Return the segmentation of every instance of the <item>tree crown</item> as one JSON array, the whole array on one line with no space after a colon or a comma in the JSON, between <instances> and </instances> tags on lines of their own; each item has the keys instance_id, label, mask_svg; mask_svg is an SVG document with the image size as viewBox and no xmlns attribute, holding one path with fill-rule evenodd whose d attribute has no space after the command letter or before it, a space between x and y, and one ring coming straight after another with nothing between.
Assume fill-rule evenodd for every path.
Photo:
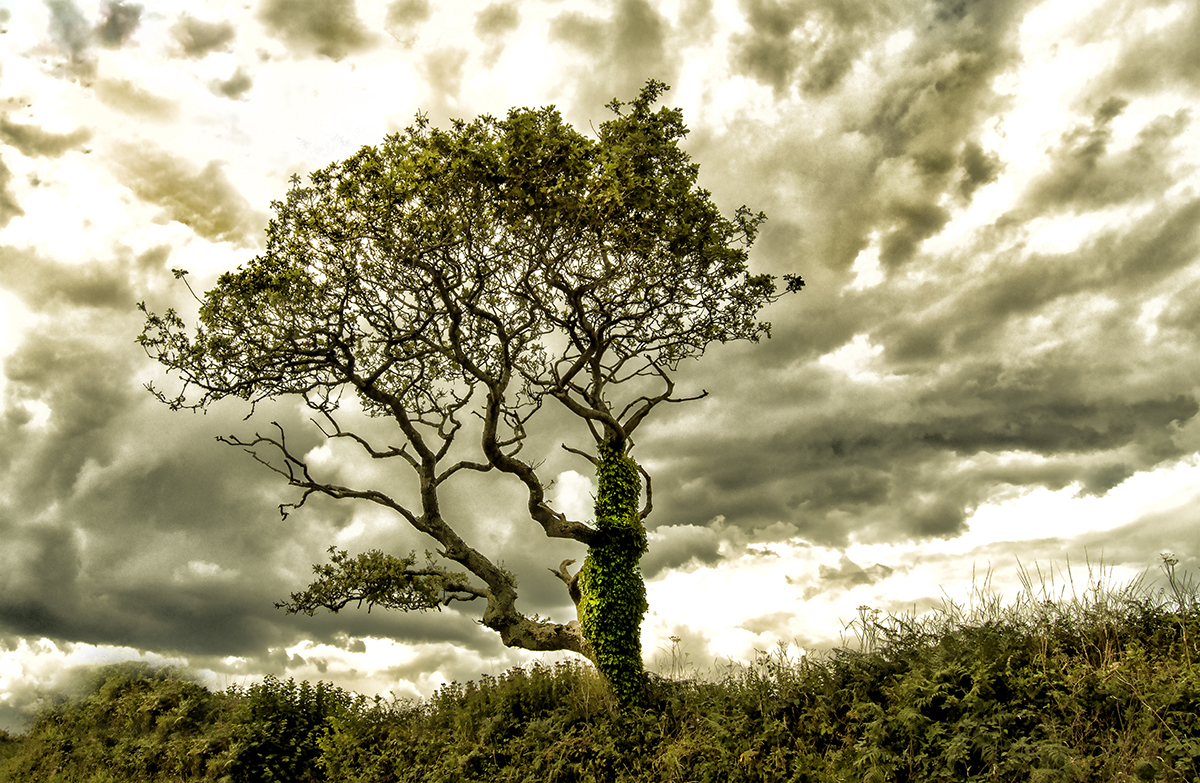
<instances>
[{"instance_id":1,"label":"tree crown","mask_svg":"<svg viewBox=\"0 0 1200 783\"><path fill-rule=\"evenodd\" d=\"M322 410L334 407L338 389L350 385L373 415L395 415L397 408L440 417L453 414L480 385L503 398L502 410L513 433L547 394L557 398L591 425L597 440L625 440L653 407L672 398L669 373L714 341L756 340L770 331L756 313L777 295L773 277L747 272L747 250L765 216L742 207L728 220L696 182L698 167L677 144L687 132L679 110L651 107L667 86L652 80L632 103L611 102L615 117L601 124L595 141L575 132L553 108L513 109L504 120L486 116L439 131L420 116L413 126L311 175L306 187L295 177L285 199L274 203L265 252L235 272L224 274L204 299L195 336L188 339L176 314L150 316L140 341L200 393L197 399L174 398L174 405L202 406L227 395L252 400L300 393ZM621 384L649 379L666 385L660 394L638 393L618 404L611 394ZM803 283L789 276L790 290Z\"/></svg>"}]
</instances>

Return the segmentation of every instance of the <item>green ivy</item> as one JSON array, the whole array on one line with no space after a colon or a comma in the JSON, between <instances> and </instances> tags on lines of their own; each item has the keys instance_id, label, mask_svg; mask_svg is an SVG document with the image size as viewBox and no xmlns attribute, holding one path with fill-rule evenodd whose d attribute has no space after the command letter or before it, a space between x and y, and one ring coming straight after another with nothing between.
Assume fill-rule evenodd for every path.
<instances>
[{"instance_id":1,"label":"green ivy","mask_svg":"<svg viewBox=\"0 0 1200 783\"><path fill-rule=\"evenodd\" d=\"M647 547L646 535L638 509L641 487L637 464L610 441L600 444L597 471L599 487L595 505L596 526L604 534L603 543L591 548L580 573L579 619L595 664L620 702L628 705L638 701L644 676L641 651L640 626L647 607L646 593L639 562Z\"/></svg>"}]
</instances>

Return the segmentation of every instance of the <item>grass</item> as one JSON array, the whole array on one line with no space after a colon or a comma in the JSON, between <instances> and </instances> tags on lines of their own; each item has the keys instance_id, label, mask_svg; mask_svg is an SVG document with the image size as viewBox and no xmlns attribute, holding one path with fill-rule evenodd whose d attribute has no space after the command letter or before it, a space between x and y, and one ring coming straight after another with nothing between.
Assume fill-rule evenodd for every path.
<instances>
[{"instance_id":1,"label":"grass","mask_svg":"<svg viewBox=\"0 0 1200 783\"><path fill-rule=\"evenodd\" d=\"M1177 561L1164 557L1167 586L1154 591L1141 580L1114 587L1110 571L1090 567L1080 584L1066 571L1023 571L1024 591L1015 602L1004 604L984 580L962 604L949 600L927 615L888 615L863 607L849 625L843 647L825 654L790 658L785 648L761 653L751 665L727 667L708 679L678 677L688 667L676 649L671 652L674 677L649 676L644 708L620 711L590 667L568 663L517 669L476 682L451 683L423 703L374 701L327 686L269 679L260 685L212 693L172 671L123 666L100 669L86 695L46 710L23 736L0 736L0 781L306 781L679 781L1200 781L1200 646L1200 611L1195 584L1176 572Z\"/></svg>"}]
</instances>

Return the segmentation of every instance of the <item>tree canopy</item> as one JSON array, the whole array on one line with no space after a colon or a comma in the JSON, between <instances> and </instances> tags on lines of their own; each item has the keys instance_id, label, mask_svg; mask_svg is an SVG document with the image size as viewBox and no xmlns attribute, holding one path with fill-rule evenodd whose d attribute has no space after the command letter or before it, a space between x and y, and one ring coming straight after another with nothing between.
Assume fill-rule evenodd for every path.
<instances>
[{"instance_id":1,"label":"tree canopy","mask_svg":"<svg viewBox=\"0 0 1200 783\"><path fill-rule=\"evenodd\" d=\"M682 360L700 356L712 342L761 339L771 328L757 317L761 308L781 295L772 276L748 272L748 251L765 216L742 207L727 219L697 182L698 167L678 144L687 132L679 109L652 108L667 86L651 80L631 103L610 102L614 114L591 139L568 126L554 107L511 110L505 119L484 116L440 130L419 115L412 127L310 175L307 186L294 176L285 200L274 202L265 251L235 271L223 274L203 299L194 330L174 311L147 313L140 344L184 382L177 395L154 392L174 408L202 408L229 396L250 402L296 395L309 405L327 437L351 440L373 458L407 463L420 482L414 497L396 498L376 488L330 484L288 446L283 428L225 441L245 448L303 492L292 509L313 494L365 500L389 508L438 543L437 563L370 552L353 557L335 550L311 587L282 604L291 611L338 610L351 601L404 609L428 608L457 600L484 600L483 624L500 633L506 645L535 650L572 649L601 664L595 629L527 617L516 608L516 580L461 537L441 510L441 491L461 471L506 473L524 486L529 515L547 537L573 539L594 553L626 551L625 567L635 578L652 498L650 477L629 456L638 426L659 406L699 397L677 395L673 375ZM539 410L547 403L563 406L579 420L593 451L568 447L595 464L602 477L595 522L572 520L551 505L536 461L521 453ZM341 401L351 391L368 415L393 420L403 445L379 446L352 430ZM614 613L601 572L570 575L567 561L556 569L585 615L589 593L601 616ZM621 493L619 503L603 489L606 468ZM799 276L785 276L787 292L803 287Z\"/></svg>"}]
</instances>

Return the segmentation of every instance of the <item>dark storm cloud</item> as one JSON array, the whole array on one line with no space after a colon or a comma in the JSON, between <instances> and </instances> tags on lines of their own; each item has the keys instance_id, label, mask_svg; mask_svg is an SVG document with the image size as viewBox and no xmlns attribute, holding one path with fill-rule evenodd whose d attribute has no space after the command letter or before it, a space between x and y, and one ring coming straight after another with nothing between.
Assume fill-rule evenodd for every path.
<instances>
[{"instance_id":1,"label":"dark storm cloud","mask_svg":"<svg viewBox=\"0 0 1200 783\"><path fill-rule=\"evenodd\" d=\"M598 55L604 50L606 27L602 21L578 12L566 12L552 19L551 34L554 39L571 45L593 55Z\"/></svg>"},{"instance_id":2,"label":"dark storm cloud","mask_svg":"<svg viewBox=\"0 0 1200 783\"><path fill-rule=\"evenodd\" d=\"M787 115L773 128L734 116L721 137L698 130L688 141L705 183L726 204L746 203L770 216L753 254L764 271L804 273L809 287L763 314L776 323L773 341L725 350L681 371L680 389L711 392L700 408L643 434L638 449L656 461L656 523L702 525L719 515L747 532L781 523L779 534L839 545L850 533L878 540L951 536L962 531L970 513L1004 487L1076 487L1081 494L1103 494L1134 473L1170 462L1195 450L1177 436L1198 411L1192 355L1200 347L1190 325L1200 321L1200 293L1170 282L1200 256L1200 203L1162 197L1177 171L1175 142L1191 120L1187 111L1167 113L1134 130L1134 141L1116 146L1111 129L1122 103L1096 101L1092 118L1049 150L1041 173L1008 216L941 256L924 252L921 245L1004 170L1004 161L982 145L984 124L1006 109L1008 99L993 91L997 77L1020 64L1016 36L1024 15L1022 4L981 4L918 21L913 42L867 91L837 91L814 97L833 118L824 129ZM1068 251L1033 251L1022 238L1028 221L1056 210L1084 211L1139 204L1129 218L1108 221ZM815 361L859 334L880 351L864 368L878 379L853 381ZM852 290L850 264L875 236L884 282L863 291ZM1157 338L1147 338L1142 309L1155 296L1166 296ZM1030 455L1006 461L995 454ZM877 40L895 31L883 26Z\"/></svg>"},{"instance_id":3,"label":"dark storm cloud","mask_svg":"<svg viewBox=\"0 0 1200 783\"><path fill-rule=\"evenodd\" d=\"M1200 349L1200 282L1194 282L1179 289L1155 319L1155 327L1170 331L1170 339L1190 349Z\"/></svg>"},{"instance_id":4,"label":"dark storm cloud","mask_svg":"<svg viewBox=\"0 0 1200 783\"><path fill-rule=\"evenodd\" d=\"M227 50L229 45L236 37L236 29L230 21L209 22L184 13L171 29L172 35L180 45L185 56L193 58L201 58L212 52Z\"/></svg>"},{"instance_id":5,"label":"dark storm cloud","mask_svg":"<svg viewBox=\"0 0 1200 783\"><path fill-rule=\"evenodd\" d=\"M50 133L37 126L12 122L6 114L0 114L0 141L15 148L28 157L42 156L47 157L59 157L67 151L83 144L91 139L92 133L88 128L80 128L66 134Z\"/></svg>"},{"instance_id":6,"label":"dark storm cloud","mask_svg":"<svg viewBox=\"0 0 1200 783\"><path fill-rule=\"evenodd\" d=\"M162 248L140 255L71 267L22 251L5 250L0 268L0 284L18 295L32 310L52 316L25 333L6 361L5 415L0 422L0 476L6 488L0 516L5 546L0 553L0 628L16 634L174 651L195 655L266 657L267 650L302 638L371 633L430 641L469 641L479 631L470 620L433 622L423 617L410 622L385 614L309 619L285 616L271 604L303 585L304 561L315 561L337 525L346 523L343 507L318 504L305 512L306 524L282 520L275 505L287 494L269 471L256 471L212 439L213 432L245 430L239 411L217 409L204 418L172 414L139 387L152 372L133 340L140 318L131 301L168 278ZM315 445L296 413L285 406L268 414L284 423L303 450ZM49 412L40 424L28 411L32 403Z\"/></svg>"},{"instance_id":7,"label":"dark storm cloud","mask_svg":"<svg viewBox=\"0 0 1200 783\"><path fill-rule=\"evenodd\" d=\"M106 0L102 8L102 19L95 29L94 33L102 45L108 48L119 48L125 44L139 26L143 9L141 5L123 2L123 0Z\"/></svg>"},{"instance_id":8,"label":"dark storm cloud","mask_svg":"<svg viewBox=\"0 0 1200 783\"><path fill-rule=\"evenodd\" d=\"M1024 252L1022 248L994 255L987 274L972 280L933 282L909 301L908 313L899 313L883 325L884 349L897 364L910 359L950 358L956 352L986 348L999 350L1012 323L1086 294L1104 294L1119 299L1153 288L1195 260L1200 250L1200 199L1157 207L1129 225L1097 233L1072 254Z\"/></svg>"},{"instance_id":9,"label":"dark storm cloud","mask_svg":"<svg viewBox=\"0 0 1200 783\"><path fill-rule=\"evenodd\" d=\"M253 84L253 78L240 67L235 70L233 75L227 80L215 82L213 86L215 92L232 99L238 99L252 88Z\"/></svg>"},{"instance_id":10,"label":"dark storm cloud","mask_svg":"<svg viewBox=\"0 0 1200 783\"><path fill-rule=\"evenodd\" d=\"M220 161L211 161L202 169L196 170L190 162L148 144L136 145L128 144L115 147L113 158L119 178L142 199L163 209L162 216L188 226L201 236L212 241L228 241L242 247L251 246L266 223L266 217L255 210L227 179Z\"/></svg>"},{"instance_id":11,"label":"dark storm cloud","mask_svg":"<svg viewBox=\"0 0 1200 783\"><path fill-rule=\"evenodd\" d=\"M9 187L12 177L12 173L0 158L0 228L7 226L12 219L24 215L24 211Z\"/></svg>"},{"instance_id":12,"label":"dark storm cloud","mask_svg":"<svg viewBox=\"0 0 1200 783\"><path fill-rule=\"evenodd\" d=\"M284 41L295 53L302 55L316 54L339 61L350 54L367 49L375 44L375 38L366 28L357 15L355 0L264 0L259 10L259 18L272 34Z\"/></svg>"},{"instance_id":13,"label":"dark storm cloud","mask_svg":"<svg viewBox=\"0 0 1200 783\"><path fill-rule=\"evenodd\" d=\"M1019 33L1026 2L975 3L959 13L940 13L936 7L894 13L877 4L865 9L828 3L808 5L761 3L746 5L758 15L760 30L786 29L809 12L818 16L813 29L866 30L859 41L864 76L852 85L791 99L790 88L776 91L781 110L780 121L767 126L759 120L733 115L721 137L697 127L687 144L702 163L701 181L718 182L729 201L765 210L770 218L760 239L760 257L782 272L804 271L806 278L816 275L815 264L835 273L827 280L813 276L812 285L845 285L836 275L845 274L855 259L876 237L885 273L904 267L920 249L922 242L940 232L955 209L968 203L998 173L1000 162L981 142L986 123L1006 108L1010 99L995 92L996 78L1020 64ZM891 36L908 31L914 36L905 50L886 56L881 45ZM803 68L788 76L785 85L804 82ZM837 314L828 328L846 321ZM811 104L816 115L798 109Z\"/></svg>"},{"instance_id":14,"label":"dark storm cloud","mask_svg":"<svg viewBox=\"0 0 1200 783\"><path fill-rule=\"evenodd\" d=\"M599 18L573 11L561 13L550 21L550 40L572 47L585 55L589 61L573 84L576 105L591 108L606 104L614 97L631 101L649 78L672 83L678 70L678 58L670 39L673 31L669 22L646 0L616 0L611 17Z\"/></svg>"},{"instance_id":15,"label":"dark storm cloud","mask_svg":"<svg viewBox=\"0 0 1200 783\"><path fill-rule=\"evenodd\" d=\"M349 611L312 618L285 615L272 604L308 584L310 562L325 562L324 550L360 506L315 499L300 513L281 519L277 504L296 498L273 473L256 465L248 455L213 441L214 434L236 432L247 436L273 418L288 428L289 442L303 454L319 444L316 430L292 404L269 405L261 411L264 421L244 422L242 404L215 406L206 417L172 413L140 388L148 379L168 388L177 383L158 375L133 340L142 320L133 303L143 298L188 310L186 292L167 270L170 249L157 246L138 255L124 250L112 258L69 265L19 248L0 251L0 285L42 318L22 334L3 365L6 379L0 429L0 479L5 487L0 509L0 633L179 652L200 661L232 655L247 657L252 672L273 671L300 664L269 652L302 639L339 641L349 635L399 638L416 644L447 642L489 651L500 643L478 627L471 610L411 615ZM403 551L425 544L416 534L392 530L380 534L378 543ZM347 547L357 552L376 539L366 536Z\"/></svg>"},{"instance_id":16,"label":"dark storm cloud","mask_svg":"<svg viewBox=\"0 0 1200 783\"><path fill-rule=\"evenodd\" d=\"M741 0L739 6L751 30L747 33L733 36L731 42L731 58L735 68L782 93L799 77L799 86L806 94L823 95L837 88L867 45L873 42L879 30L896 18L910 18L911 12L902 4L855 3L844 0L784 0Z\"/></svg>"},{"instance_id":17,"label":"dark storm cloud","mask_svg":"<svg viewBox=\"0 0 1200 783\"><path fill-rule=\"evenodd\" d=\"M1003 169L1003 165L996 154L985 152L980 145L972 141L968 141L964 145L961 162L963 173L959 185L959 191L965 201L969 201L979 187L989 184L995 181Z\"/></svg>"},{"instance_id":18,"label":"dark storm cloud","mask_svg":"<svg viewBox=\"0 0 1200 783\"><path fill-rule=\"evenodd\" d=\"M666 569L683 567L689 565L711 565L720 559L719 545L720 539L716 531L710 527L694 525L678 525L674 526L660 526L650 532L650 549L641 561L641 568L646 578L650 579Z\"/></svg>"},{"instance_id":19,"label":"dark storm cloud","mask_svg":"<svg viewBox=\"0 0 1200 783\"><path fill-rule=\"evenodd\" d=\"M666 463L655 480L656 518L662 524L699 524L719 514L746 530L784 520L809 539L835 544L854 529L887 538L951 536L961 531L968 515L1001 486L1062 488L1075 483L1082 494L1103 494L1133 474L1185 456L1192 451L1176 434L1199 412L1194 365L1179 358L1195 354L1196 336L1179 326L1197 317L1195 288L1170 289L1169 280L1200 257L1200 202L1164 203L1130 223L1094 235L1072 253L1058 255L963 248L964 256L989 258L983 272L949 261L917 288L885 287L834 297L837 314L806 292L790 307L796 314L778 322L773 341L728 352L705 373L702 363L684 379L687 388L706 388L712 395L676 425L643 437L649 455ZM858 384L812 361L808 323L818 328L824 315L849 318L881 348L872 369L892 376ZM1167 290L1170 302L1158 319L1164 331L1151 344L1138 320L1143 303ZM1038 455L1006 465L981 456L1006 453ZM790 346L790 365L772 366L772 357ZM707 425L695 433L684 426L690 414ZM820 353L850 339L848 334L812 351ZM1113 302L1093 312L1097 302Z\"/></svg>"},{"instance_id":20,"label":"dark storm cloud","mask_svg":"<svg viewBox=\"0 0 1200 783\"><path fill-rule=\"evenodd\" d=\"M95 85L96 97L105 104L122 112L161 122L174 121L178 116L178 106L176 102L158 95L127 79L99 79Z\"/></svg>"},{"instance_id":21,"label":"dark storm cloud","mask_svg":"<svg viewBox=\"0 0 1200 783\"><path fill-rule=\"evenodd\" d=\"M1033 181L1024 195L1022 206L1029 214L1042 214L1065 210L1097 209L1138 199L1158 197L1174 179L1171 164L1173 156L1172 142L1189 127L1192 118L1188 109L1181 109L1172 115L1161 115L1140 129L1133 147L1116 153L1110 152L1112 122L1128 105L1127 99L1109 98L1097 111L1090 126L1079 126L1064 135L1059 146L1049 152L1045 165L1050 169Z\"/></svg>"}]
</instances>

